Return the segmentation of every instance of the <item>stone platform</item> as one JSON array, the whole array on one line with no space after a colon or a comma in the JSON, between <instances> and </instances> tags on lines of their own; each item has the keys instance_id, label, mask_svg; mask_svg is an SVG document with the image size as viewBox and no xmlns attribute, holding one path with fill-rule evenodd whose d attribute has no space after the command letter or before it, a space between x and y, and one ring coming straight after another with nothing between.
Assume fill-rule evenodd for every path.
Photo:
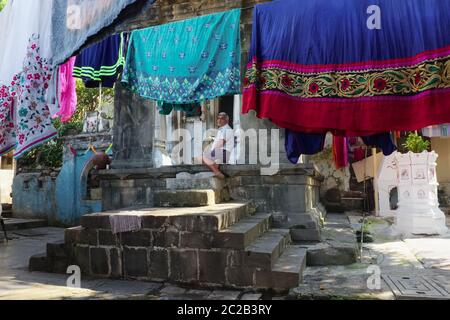
<instances>
[{"instance_id":1,"label":"stone platform","mask_svg":"<svg viewBox=\"0 0 450 320\"><path fill-rule=\"evenodd\" d=\"M226 201L230 198L239 201L253 201L257 212L274 214L274 227L290 229L293 241L321 241L320 230L326 211L319 201L320 196L319 191L322 178L315 169L313 165L305 164L294 165L280 164L279 170L275 175L269 176L261 175L261 165L225 165L220 168L227 176L225 182L207 178L211 175L205 166L175 166L156 168L115 169L101 171L102 203L103 210L112 210L141 205L149 207L162 206L193 206L196 202L200 205L207 205ZM202 200L198 202L189 194L192 189L214 190L214 194L206 191L201 196L198 192L195 196ZM185 196L180 195L185 192Z\"/></svg>"},{"instance_id":2,"label":"stone platform","mask_svg":"<svg viewBox=\"0 0 450 320\"><path fill-rule=\"evenodd\" d=\"M256 288L273 289L281 291L298 286L302 279L302 273L306 265L306 249L291 244L289 229L271 229L271 214L255 213L253 207L247 202L229 202L210 206L191 208L150 208L140 207L83 216L80 227L65 229L65 243L47 244L47 255L31 257L30 270L61 272L70 264L80 265L83 273L94 276L155 281L164 281L210 287ZM143 222L143 228L139 231L113 235L110 228L109 215L139 215Z\"/></svg>"}]
</instances>

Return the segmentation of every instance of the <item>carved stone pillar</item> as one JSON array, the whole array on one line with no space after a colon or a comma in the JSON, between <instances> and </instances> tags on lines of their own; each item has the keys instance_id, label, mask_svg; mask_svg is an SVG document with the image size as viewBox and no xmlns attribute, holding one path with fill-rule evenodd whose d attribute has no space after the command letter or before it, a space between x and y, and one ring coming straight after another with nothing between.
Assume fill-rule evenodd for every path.
<instances>
[{"instance_id":1,"label":"carved stone pillar","mask_svg":"<svg viewBox=\"0 0 450 320\"><path fill-rule=\"evenodd\" d=\"M153 158L152 154L153 148L154 126L155 106L151 100L144 99L126 89L120 83L116 83L116 87L114 119L115 119L113 144L114 156L112 166L114 168L138 168L153 167Z\"/></svg>"}]
</instances>

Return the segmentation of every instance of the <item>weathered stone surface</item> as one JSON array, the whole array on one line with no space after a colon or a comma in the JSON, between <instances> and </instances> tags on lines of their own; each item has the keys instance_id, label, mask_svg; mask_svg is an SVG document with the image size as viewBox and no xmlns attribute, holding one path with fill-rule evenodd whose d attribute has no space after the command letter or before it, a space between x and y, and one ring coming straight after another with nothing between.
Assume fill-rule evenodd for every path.
<instances>
[{"instance_id":1,"label":"weathered stone surface","mask_svg":"<svg viewBox=\"0 0 450 320\"><path fill-rule=\"evenodd\" d=\"M178 190L176 191L158 191L154 193L154 205L161 207L189 207L208 206L216 204L216 191L212 190Z\"/></svg>"},{"instance_id":2,"label":"weathered stone surface","mask_svg":"<svg viewBox=\"0 0 450 320\"><path fill-rule=\"evenodd\" d=\"M242 295L241 300L246 301L257 301L262 299L262 294L258 293L246 293Z\"/></svg>"},{"instance_id":3,"label":"weathered stone surface","mask_svg":"<svg viewBox=\"0 0 450 320\"><path fill-rule=\"evenodd\" d=\"M143 224L143 228L148 229L159 229L165 226L166 223L168 223L168 218L165 216L156 216L146 215L142 217Z\"/></svg>"},{"instance_id":4,"label":"weathered stone surface","mask_svg":"<svg viewBox=\"0 0 450 320\"><path fill-rule=\"evenodd\" d=\"M247 247L243 255L243 264L249 268L258 268L261 270L271 271L274 264L290 241L289 230L277 229L273 229L266 233L256 240L251 246Z\"/></svg>"},{"instance_id":5,"label":"weathered stone surface","mask_svg":"<svg viewBox=\"0 0 450 320\"><path fill-rule=\"evenodd\" d=\"M199 271L197 250L185 249L169 249L170 259L170 267L169 278L174 281L189 282L198 281L198 275Z\"/></svg>"},{"instance_id":6,"label":"weathered stone surface","mask_svg":"<svg viewBox=\"0 0 450 320\"><path fill-rule=\"evenodd\" d=\"M256 271L256 287L263 288L272 288L276 290L286 290L298 286L302 280L303 271L306 266L306 249L296 246L292 246L287 248L276 262L271 271Z\"/></svg>"},{"instance_id":7,"label":"weathered stone surface","mask_svg":"<svg viewBox=\"0 0 450 320\"><path fill-rule=\"evenodd\" d=\"M238 291L231 291L215 290L206 298L209 300L237 300L240 294L240 292Z\"/></svg>"},{"instance_id":8,"label":"weathered stone surface","mask_svg":"<svg viewBox=\"0 0 450 320\"><path fill-rule=\"evenodd\" d=\"M99 246L114 246L118 245L118 237L111 232L111 230L98 230L98 238Z\"/></svg>"},{"instance_id":9,"label":"weathered stone surface","mask_svg":"<svg viewBox=\"0 0 450 320\"><path fill-rule=\"evenodd\" d=\"M146 229L135 232L131 232L121 233L121 244L125 246L132 247L151 247L152 245L152 234L150 230L144 230Z\"/></svg>"},{"instance_id":10,"label":"weathered stone surface","mask_svg":"<svg viewBox=\"0 0 450 320\"><path fill-rule=\"evenodd\" d=\"M71 257L72 253L72 247L71 245L67 245L63 242L58 242L60 243L47 243L47 255L48 257L57 258L64 258L68 259Z\"/></svg>"},{"instance_id":11,"label":"weathered stone surface","mask_svg":"<svg viewBox=\"0 0 450 320\"><path fill-rule=\"evenodd\" d=\"M110 256L111 276L111 277L115 278L119 278L123 275L122 268L122 253L116 248L114 248L109 251Z\"/></svg>"},{"instance_id":12,"label":"weathered stone surface","mask_svg":"<svg viewBox=\"0 0 450 320\"><path fill-rule=\"evenodd\" d=\"M94 246L97 246L98 244L98 233L97 235L98 230L96 229L82 229L80 235L80 239L79 243L82 244Z\"/></svg>"},{"instance_id":13,"label":"weathered stone surface","mask_svg":"<svg viewBox=\"0 0 450 320\"><path fill-rule=\"evenodd\" d=\"M81 231L84 229L80 226L76 226L78 227L69 228L65 229L64 234L64 240L66 244L75 244L80 242Z\"/></svg>"},{"instance_id":14,"label":"weathered stone surface","mask_svg":"<svg viewBox=\"0 0 450 320\"><path fill-rule=\"evenodd\" d=\"M203 250L199 250L198 254L199 258L199 281L212 284L224 284L226 279L225 274L225 269L227 266L227 253L222 251Z\"/></svg>"},{"instance_id":15,"label":"weathered stone surface","mask_svg":"<svg viewBox=\"0 0 450 320\"><path fill-rule=\"evenodd\" d=\"M155 249L150 251L150 264L149 266L150 278L155 281L157 280L164 281L168 279L169 264L168 257L168 251L163 249L161 250Z\"/></svg>"},{"instance_id":16,"label":"weathered stone surface","mask_svg":"<svg viewBox=\"0 0 450 320\"><path fill-rule=\"evenodd\" d=\"M266 214L264 215L259 215L244 219L238 222L227 229L221 231L214 236L214 247L219 248L231 248L243 250L259 237L259 236L265 232L269 229L270 220L271 214Z\"/></svg>"},{"instance_id":17,"label":"weathered stone surface","mask_svg":"<svg viewBox=\"0 0 450 320\"><path fill-rule=\"evenodd\" d=\"M153 231L151 232L153 241L153 246L157 247L166 248L175 247L179 247L180 241L180 233L175 230L174 228L160 231Z\"/></svg>"},{"instance_id":18,"label":"weathered stone surface","mask_svg":"<svg viewBox=\"0 0 450 320\"><path fill-rule=\"evenodd\" d=\"M214 236L215 235L211 233L193 232L181 232L180 235L180 248L190 248L205 249L209 249L213 247Z\"/></svg>"},{"instance_id":19,"label":"weathered stone surface","mask_svg":"<svg viewBox=\"0 0 450 320\"><path fill-rule=\"evenodd\" d=\"M48 272L50 271L50 264L49 259L46 254L39 254L31 257L29 261L29 271Z\"/></svg>"},{"instance_id":20,"label":"weathered stone surface","mask_svg":"<svg viewBox=\"0 0 450 320\"><path fill-rule=\"evenodd\" d=\"M256 272L255 268L249 267L241 267L237 268L231 267L227 267L226 270L226 274L227 284L231 286L240 287L250 287L254 286L255 281L254 277Z\"/></svg>"},{"instance_id":21,"label":"weathered stone surface","mask_svg":"<svg viewBox=\"0 0 450 320\"><path fill-rule=\"evenodd\" d=\"M319 228L314 229L300 229L302 228L291 229L291 234L292 240L296 242L309 241L320 241L321 239L321 233Z\"/></svg>"},{"instance_id":22,"label":"weathered stone surface","mask_svg":"<svg viewBox=\"0 0 450 320\"><path fill-rule=\"evenodd\" d=\"M355 245L344 243L323 243L312 246L308 248L307 257L307 266L343 265L347 265L355 263L357 258L357 249Z\"/></svg>"},{"instance_id":23,"label":"weathered stone surface","mask_svg":"<svg viewBox=\"0 0 450 320\"><path fill-rule=\"evenodd\" d=\"M68 258L60 257L54 257L49 259L51 265L50 270L50 272L55 273L62 274L66 274L68 266L69 266L69 260Z\"/></svg>"},{"instance_id":24,"label":"weathered stone surface","mask_svg":"<svg viewBox=\"0 0 450 320\"><path fill-rule=\"evenodd\" d=\"M81 217L81 226L87 229L111 229L109 218L109 216L93 214L89 214Z\"/></svg>"},{"instance_id":25,"label":"weathered stone surface","mask_svg":"<svg viewBox=\"0 0 450 320\"><path fill-rule=\"evenodd\" d=\"M204 190L208 189L219 190L225 188L225 181L213 177L205 178L199 178L194 175L192 177L189 173L189 179L187 176L166 179L166 183L167 189L172 190L182 190L197 189Z\"/></svg>"},{"instance_id":26,"label":"weathered stone surface","mask_svg":"<svg viewBox=\"0 0 450 320\"><path fill-rule=\"evenodd\" d=\"M109 261L106 249L100 248L90 248L91 266L91 272L96 275L102 275L104 276L109 275Z\"/></svg>"},{"instance_id":27,"label":"weathered stone surface","mask_svg":"<svg viewBox=\"0 0 450 320\"><path fill-rule=\"evenodd\" d=\"M148 277L148 272L147 249L139 249L124 247L123 253L124 257L124 268L125 276L136 277Z\"/></svg>"},{"instance_id":28,"label":"weathered stone surface","mask_svg":"<svg viewBox=\"0 0 450 320\"><path fill-rule=\"evenodd\" d=\"M79 266L83 274L89 274L91 273L90 268L90 251L88 246L83 246L77 245L74 250L74 252L75 264Z\"/></svg>"}]
</instances>

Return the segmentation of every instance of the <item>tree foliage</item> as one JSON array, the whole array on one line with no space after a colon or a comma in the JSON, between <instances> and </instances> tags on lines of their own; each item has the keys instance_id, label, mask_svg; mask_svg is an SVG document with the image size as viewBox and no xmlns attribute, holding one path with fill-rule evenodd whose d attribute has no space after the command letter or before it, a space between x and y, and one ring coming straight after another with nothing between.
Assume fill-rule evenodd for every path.
<instances>
[{"instance_id":1,"label":"tree foliage","mask_svg":"<svg viewBox=\"0 0 450 320\"><path fill-rule=\"evenodd\" d=\"M58 120L54 121L55 128L58 130L58 137L38 147L33 149L21 158L19 159L18 164L19 168L25 166L31 169L37 169L40 167L61 167L63 158L63 142L65 136L81 133L83 128L83 122L86 112L99 111L101 106L99 104L100 90L97 88L92 89L86 88L81 80L77 80L77 110L69 123L62 123ZM107 104L112 102L114 98L114 89L104 89L102 92L102 105Z\"/></svg>"},{"instance_id":2,"label":"tree foliage","mask_svg":"<svg viewBox=\"0 0 450 320\"><path fill-rule=\"evenodd\" d=\"M0 11L4 8L7 2L7 0L0 0Z\"/></svg>"}]
</instances>

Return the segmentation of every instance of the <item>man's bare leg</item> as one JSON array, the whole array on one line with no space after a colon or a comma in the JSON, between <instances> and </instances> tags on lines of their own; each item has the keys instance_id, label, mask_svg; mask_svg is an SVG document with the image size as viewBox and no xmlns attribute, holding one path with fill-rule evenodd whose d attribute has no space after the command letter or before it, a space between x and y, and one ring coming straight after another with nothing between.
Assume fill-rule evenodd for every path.
<instances>
[{"instance_id":1,"label":"man's bare leg","mask_svg":"<svg viewBox=\"0 0 450 320\"><path fill-rule=\"evenodd\" d=\"M226 177L220 172L219 168L219 165L218 165L212 160L205 157L203 157L202 160L205 165L215 174L215 176L221 179L223 179Z\"/></svg>"}]
</instances>

